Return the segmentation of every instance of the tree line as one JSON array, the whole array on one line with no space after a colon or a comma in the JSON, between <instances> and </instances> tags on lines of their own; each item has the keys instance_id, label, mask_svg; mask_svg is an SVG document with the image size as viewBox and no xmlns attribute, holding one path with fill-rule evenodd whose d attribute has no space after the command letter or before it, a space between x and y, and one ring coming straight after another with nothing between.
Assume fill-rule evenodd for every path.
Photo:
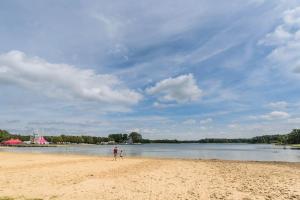
<instances>
[{"instance_id":1,"label":"tree line","mask_svg":"<svg viewBox=\"0 0 300 200\"><path fill-rule=\"evenodd\" d=\"M65 135L55 136L44 136L44 137L48 142L56 144L63 143L74 143L78 144L82 143L91 144L97 144L113 142L114 143L142 143L142 135L136 132L132 132L129 134L109 134L108 137L87 136L82 135L80 136Z\"/></svg>"},{"instance_id":2,"label":"tree line","mask_svg":"<svg viewBox=\"0 0 300 200\"><path fill-rule=\"evenodd\" d=\"M242 143L261 144L269 144L273 143L280 144L300 144L300 129L295 129L290 132L291 133L286 134L268 135L258 136L250 138L226 139L228 138L210 138L202 139L197 142L202 143Z\"/></svg>"},{"instance_id":3,"label":"tree line","mask_svg":"<svg viewBox=\"0 0 300 200\"><path fill-rule=\"evenodd\" d=\"M172 140L168 139L156 140L151 140L148 142L153 143L239 143L260 144L269 144L273 143L280 144L300 144L300 129L295 129L290 132L291 133L285 134L269 135L255 136L257 137L247 138L235 138L231 139L227 138L206 138L198 140L178 140L174 139Z\"/></svg>"},{"instance_id":4,"label":"tree line","mask_svg":"<svg viewBox=\"0 0 300 200\"><path fill-rule=\"evenodd\" d=\"M263 144L269 144L273 143L282 144L300 144L300 129L293 129L290 133L286 134L268 135L258 136L250 138L238 138L234 139L222 138L208 138L197 140L175 140L177 139L172 140L166 139L154 140L146 139L142 138L142 135L136 132L132 132L129 134L110 134L106 137L86 136L83 135L79 136L66 135L52 136L44 136L46 140L50 142L55 144L66 143L74 143L81 144L79 143L93 144L97 144L113 142L118 143L240 143ZM0 129L0 142L7 140L11 138L19 139L23 141L29 141L31 136L27 135L18 135L10 134L8 131Z\"/></svg>"},{"instance_id":5,"label":"tree line","mask_svg":"<svg viewBox=\"0 0 300 200\"><path fill-rule=\"evenodd\" d=\"M129 134L111 134L107 137L87 136L83 135L79 136L70 135L48 136L44 136L45 139L49 142L55 144L70 143L74 143L78 144L82 143L91 144L98 144L111 142L120 143L125 143L129 142L134 143L141 143L146 140L142 139L142 135L136 132L132 132ZM0 129L0 142L13 138L15 139L19 139L22 141L29 141L31 137L30 135L22 135L10 134L8 131Z\"/></svg>"}]
</instances>

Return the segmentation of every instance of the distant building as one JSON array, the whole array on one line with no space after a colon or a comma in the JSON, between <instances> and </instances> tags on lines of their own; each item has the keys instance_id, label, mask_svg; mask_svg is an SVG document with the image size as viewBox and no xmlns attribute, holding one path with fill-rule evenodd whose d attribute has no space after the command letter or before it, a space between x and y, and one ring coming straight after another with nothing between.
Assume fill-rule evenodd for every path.
<instances>
[{"instance_id":1,"label":"distant building","mask_svg":"<svg viewBox=\"0 0 300 200\"><path fill-rule=\"evenodd\" d=\"M111 145L115 144L115 141L109 141L107 142L102 142L99 144L104 145Z\"/></svg>"}]
</instances>

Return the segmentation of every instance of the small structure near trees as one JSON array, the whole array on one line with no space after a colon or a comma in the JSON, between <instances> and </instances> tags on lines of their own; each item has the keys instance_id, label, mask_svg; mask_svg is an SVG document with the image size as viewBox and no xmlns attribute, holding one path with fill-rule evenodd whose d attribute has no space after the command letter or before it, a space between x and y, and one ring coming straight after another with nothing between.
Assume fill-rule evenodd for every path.
<instances>
[{"instance_id":1,"label":"small structure near trees","mask_svg":"<svg viewBox=\"0 0 300 200\"><path fill-rule=\"evenodd\" d=\"M31 143L32 144L37 144L41 145L45 144L49 144L49 143L44 137L39 135L38 133L34 133L32 137L31 135L31 141L30 139Z\"/></svg>"},{"instance_id":2,"label":"small structure near trees","mask_svg":"<svg viewBox=\"0 0 300 200\"><path fill-rule=\"evenodd\" d=\"M18 139L10 139L8 140L3 142L2 144L5 145L17 145L22 144L22 141Z\"/></svg>"}]
</instances>

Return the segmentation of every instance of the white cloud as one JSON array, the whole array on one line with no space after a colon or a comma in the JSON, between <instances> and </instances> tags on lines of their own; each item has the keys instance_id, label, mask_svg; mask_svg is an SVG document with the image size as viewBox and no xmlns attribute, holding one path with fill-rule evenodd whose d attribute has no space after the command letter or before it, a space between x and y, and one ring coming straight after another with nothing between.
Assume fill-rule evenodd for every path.
<instances>
[{"instance_id":1,"label":"white cloud","mask_svg":"<svg viewBox=\"0 0 300 200\"><path fill-rule=\"evenodd\" d=\"M162 102L171 102L184 103L198 100L201 96L202 95L202 91L197 85L193 75L191 74L186 74L188 75L183 75L173 78L168 78L161 81L155 84L155 86L147 88L146 91L147 94L159 96L159 100Z\"/></svg>"},{"instance_id":2,"label":"white cloud","mask_svg":"<svg viewBox=\"0 0 300 200\"><path fill-rule=\"evenodd\" d=\"M161 109L166 108L174 107L178 104L171 103L167 103L169 104L165 103L155 102L153 103L153 107L158 108L163 108Z\"/></svg>"},{"instance_id":3,"label":"white cloud","mask_svg":"<svg viewBox=\"0 0 300 200\"><path fill-rule=\"evenodd\" d=\"M213 121L212 118L205 118L207 119L200 120L200 124L207 124L212 122Z\"/></svg>"},{"instance_id":4,"label":"white cloud","mask_svg":"<svg viewBox=\"0 0 300 200\"><path fill-rule=\"evenodd\" d=\"M184 121L183 120L183 124L187 125L191 125L196 124L196 120L194 119L188 119Z\"/></svg>"},{"instance_id":5,"label":"white cloud","mask_svg":"<svg viewBox=\"0 0 300 200\"><path fill-rule=\"evenodd\" d=\"M207 119L203 119L199 121L199 123L200 125L205 125L211 123L213 121L212 118L205 118ZM189 125L197 124L197 121L194 119L188 119L182 122L184 123L182 124ZM200 126L202 127L204 126Z\"/></svg>"},{"instance_id":6,"label":"white cloud","mask_svg":"<svg viewBox=\"0 0 300 200\"><path fill-rule=\"evenodd\" d=\"M284 69L286 69L290 72L300 73L300 7L285 11L282 17L282 23L276 27L274 31L266 35L264 39L259 42L259 44L270 45L275 47L268 56L268 58L275 66L278 65Z\"/></svg>"},{"instance_id":7,"label":"white cloud","mask_svg":"<svg viewBox=\"0 0 300 200\"><path fill-rule=\"evenodd\" d=\"M284 101L280 101L276 102L270 102L268 105L269 107L277 109L283 109L287 107L288 105L288 103Z\"/></svg>"},{"instance_id":8,"label":"white cloud","mask_svg":"<svg viewBox=\"0 0 300 200\"><path fill-rule=\"evenodd\" d=\"M0 55L0 83L9 84L13 84L33 90L51 97L69 99L76 99L99 102L102 103L126 106L138 103L138 101L142 99L142 95L125 87L115 76L104 74L97 74L91 70L81 69L71 65L63 64L53 64L41 59L37 57L30 57L19 51L12 51Z\"/></svg>"},{"instance_id":9,"label":"white cloud","mask_svg":"<svg viewBox=\"0 0 300 200\"><path fill-rule=\"evenodd\" d=\"M287 112L279 111L273 111L267 114L256 117L256 119L272 120L281 119L286 119L290 117L290 116Z\"/></svg>"},{"instance_id":10,"label":"white cloud","mask_svg":"<svg viewBox=\"0 0 300 200\"><path fill-rule=\"evenodd\" d=\"M298 117L299 118L294 118L288 119L288 123L295 124L300 124L300 118Z\"/></svg>"},{"instance_id":11,"label":"white cloud","mask_svg":"<svg viewBox=\"0 0 300 200\"><path fill-rule=\"evenodd\" d=\"M239 124L235 123L231 123L233 124L229 124L228 127L232 129L239 127Z\"/></svg>"}]
</instances>

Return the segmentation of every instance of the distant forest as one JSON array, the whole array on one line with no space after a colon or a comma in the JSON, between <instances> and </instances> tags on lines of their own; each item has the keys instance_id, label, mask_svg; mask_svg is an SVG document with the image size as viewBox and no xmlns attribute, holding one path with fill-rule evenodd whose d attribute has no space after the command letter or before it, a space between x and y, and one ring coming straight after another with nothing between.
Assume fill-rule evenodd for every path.
<instances>
[{"instance_id":1,"label":"distant forest","mask_svg":"<svg viewBox=\"0 0 300 200\"><path fill-rule=\"evenodd\" d=\"M161 140L150 140L151 143L239 143L260 144L269 144L273 143L278 144L300 144L300 129L295 129L290 132L290 133L286 134L268 135L258 136L250 138L236 138L232 139L224 138L208 138L197 140L188 140L184 141L176 140L167 140L169 139Z\"/></svg>"},{"instance_id":2,"label":"distant forest","mask_svg":"<svg viewBox=\"0 0 300 200\"><path fill-rule=\"evenodd\" d=\"M286 134L268 135L258 136L250 138L239 138L235 139L221 138L208 138L197 140L187 140L183 141L179 140L168 140L170 139L157 140L143 139L141 134L137 133L138 132L133 132L129 134L111 134L106 137L87 136L81 135L83 136L62 135L56 136L44 136L46 140L53 144L74 143L99 144L112 142L110 143L127 143L129 140L133 143L240 143L263 144L269 144L273 143L280 144L300 144L300 129L293 129L290 133ZM10 134L8 131L0 129L0 142L4 141L11 138L17 138L23 141L30 141L30 135L20 135Z\"/></svg>"}]
</instances>

